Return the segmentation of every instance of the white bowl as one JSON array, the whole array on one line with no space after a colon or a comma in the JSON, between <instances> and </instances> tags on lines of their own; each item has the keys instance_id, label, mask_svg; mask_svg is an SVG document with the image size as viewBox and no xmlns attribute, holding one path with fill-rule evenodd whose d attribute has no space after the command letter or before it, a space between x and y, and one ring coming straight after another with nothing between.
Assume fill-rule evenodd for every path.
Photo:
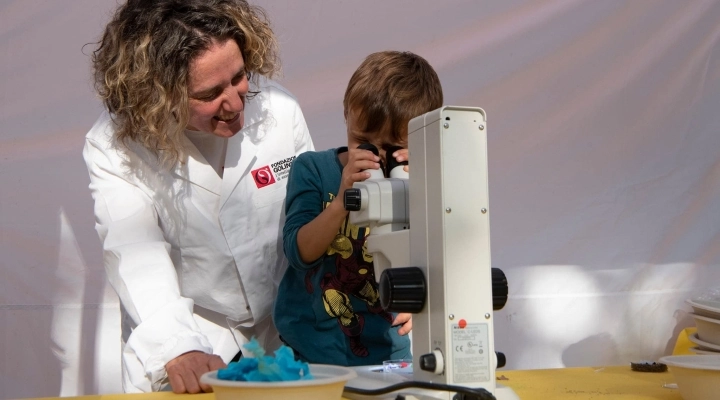
<instances>
[{"instance_id":1,"label":"white bowl","mask_svg":"<svg viewBox=\"0 0 720 400\"><path fill-rule=\"evenodd\" d=\"M710 318L716 319L720 319L720 303L711 300L693 299L689 299L685 302L692 307L696 315L704 316Z\"/></svg>"},{"instance_id":2,"label":"white bowl","mask_svg":"<svg viewBox=\"0 0 720 400\"><path fill-rule=\"evenodd\" d=\"M666 356L659 359L660 362L667 364L675 379L681 394L684 400L704 400L717 398L720 391L720 355L687 355L683 356Z\"/></svg>"},{"instance_id":3,"label":"white bowl","mask_svg":"<svg viewBox=\"0 0 720 400\"><path fill-rule=\"evenodd\" d=\"M291 381L271 382L250 382L223 380L217 378L217 371L208 372L202 375L201 382L212 386L217 400L246 399L279 400L337 400L341 398L345 384L348 380L353 379L357 376L356 372L348 368L339 366L318 364L310 364L309 369L315 379Z\"/></svg>"},{"instance_id":4,"label":"white bowl","mask_svg":"<svg viewBox=\"0 0 720 400\"><path fill-rule=\"evenodd\" d=\"M695 320L698 335L699 339L712 344L720 345L720 320L706 317L701 315L690 313Z\"/></svg>"}]
</instances>

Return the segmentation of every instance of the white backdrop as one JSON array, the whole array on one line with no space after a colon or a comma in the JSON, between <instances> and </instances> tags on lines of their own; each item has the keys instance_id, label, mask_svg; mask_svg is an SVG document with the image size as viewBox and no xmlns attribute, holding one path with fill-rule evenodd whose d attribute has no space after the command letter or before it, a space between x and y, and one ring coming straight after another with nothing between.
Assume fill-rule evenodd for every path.
<instances>
[{"instance_id":1,"label":"white backdrop","mask_svg":"<svg viewBox=\"0 0 720 400\"><path fill-rule=\"evenodd\" d=\"M509 276L510 298L505 309L496 313L497 347L507 355L509 369L622 364L634 360L653 359L670 352L678 331L693 324L683 300L705 288L720 286L720 1L632 0L550 0L356 1L320 0L299 2L264 0L255 2L267 8L280 39L285 75L281 82L299 98L318 150L345 144L341 100L350 75L368 53L385 49L412 50L427 58L440 74L447 104L483 107L488 112L492 250L492 262ZM90 81L89 54L93 47L83 45L96 40L117 0L0 0L0 350L0 399L26 397L119 392L119 314L116 296L106 285L82 152L83 137L101 110Z\"/></svg>"}]
</instances>

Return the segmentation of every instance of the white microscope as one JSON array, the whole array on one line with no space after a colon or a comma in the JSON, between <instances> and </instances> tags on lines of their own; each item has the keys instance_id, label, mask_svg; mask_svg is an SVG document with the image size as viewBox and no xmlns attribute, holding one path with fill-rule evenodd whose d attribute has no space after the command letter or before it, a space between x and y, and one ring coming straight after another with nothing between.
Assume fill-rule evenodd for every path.
<instances>
[{"instance_id":1,"label":"white microscope","mask_svg":"<svg viewBox=\"0 0 720 400\"><path fill-rule=\"evenodd\" d=\"M409 126L409 150L412 160L412 173L408 175L401 166L387 165L390 178L379 175L358 183L345 192L345 208L350 211L350 223L371 227L366 246L373 255L375 274L379 279L381 303L387 311L413 313L412 347L413 353L412 374L387 373L381 366L355 367L358 377L346 385L344 397L355 399L385 398L465 400L484 399L512 400L519 399L511 389L496 383L496 368L504 366L505 358L494 347L493 311L503 308L507 298L507 282L501 270L491 268L488 190L486 113L480 108L445 106L410 120ZM387 388L396 390L380 394Z\"/></svg>"}]
</instances>

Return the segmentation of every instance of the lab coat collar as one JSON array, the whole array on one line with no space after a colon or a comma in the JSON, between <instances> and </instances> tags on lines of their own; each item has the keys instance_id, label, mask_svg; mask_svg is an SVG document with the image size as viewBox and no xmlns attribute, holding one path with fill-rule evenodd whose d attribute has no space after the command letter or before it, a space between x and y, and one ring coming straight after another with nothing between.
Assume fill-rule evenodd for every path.
<instances>
[{"instance_id":1,"label":"lab coat collar","mask_svg":"<svg viewBox=\"0 0 720 400\"><path fill-rule=\"evenodd\" d=\"M258 148L255 143L258 139L259 129L266 117L265 113L268 108L267 99L263 92L255 85L251 83L250 91L260 92L251 99L247 99L245 105L245 119L243 128L239 133L229 139L225 162L225 168L222 183L220 208L222 208L243 177L249 173L256 160L256 156Z\"/></svg>"},{"instance_id":2,"label":"lab coat collar","mask_svg":"<svg viewBox=\"0 0 720 400\"><path fill-rule=\"evenodd\" d=\"M199 151L186 135L183 135L183 144L186 154L185 163L177 163L174 173L180 177L189 181L217 195L220 195L222 181L215 170L205 159Z\"/></svg>"},{"instance_id":3,"label":"lab coat collar","mask_svg":"<svg viewBox=\"0 0 720 400\"><path fill-rule=\"evenodd\" d=\"M253 97L251 98L246 97L244 113L244 126L238 134L239 135L247 131L249 127L259 123L265 118L264 111L268 109L260 105L267 103L267 97L260 87L251 81L248 94ZM261 76L261 86L265 86L264 83L265 79ZM253 93L258 93L254 95Z\"/></svg>"},{"instance_id":4,"label":"lab coat collar","mask_svg":"<svg viewBox=\"0 0 720 400\"><path fill-rule=\"evenodd\" d=\"M221 210L231 194L238 184L242 177L249 173L249 169L254 163L257 150L257 146L250 140L242 134L238 134L229 139L226 157L224 174L222 184L220 206Z\"/></svg>"}]
</instances>

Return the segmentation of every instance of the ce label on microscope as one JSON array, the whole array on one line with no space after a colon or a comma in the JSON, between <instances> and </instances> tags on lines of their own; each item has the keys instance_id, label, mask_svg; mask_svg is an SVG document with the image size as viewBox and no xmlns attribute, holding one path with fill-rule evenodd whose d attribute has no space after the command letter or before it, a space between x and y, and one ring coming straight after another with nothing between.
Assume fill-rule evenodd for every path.
<instances>
[{"instance_id":1,"label":"ce label on microscope","mask_svg":"<svg viewBox=\"0 0 720 400\"><path fill-rule=\"evenodd\" d=\"M488 346L488 325L483 323L469 324L462 328L457 325L452 325L452 345L454 350L452 355L453 373L453 380L457 383L481 381L489 381L491 377L489 354L487 350Z\"/></svg>"}]
</instances>

